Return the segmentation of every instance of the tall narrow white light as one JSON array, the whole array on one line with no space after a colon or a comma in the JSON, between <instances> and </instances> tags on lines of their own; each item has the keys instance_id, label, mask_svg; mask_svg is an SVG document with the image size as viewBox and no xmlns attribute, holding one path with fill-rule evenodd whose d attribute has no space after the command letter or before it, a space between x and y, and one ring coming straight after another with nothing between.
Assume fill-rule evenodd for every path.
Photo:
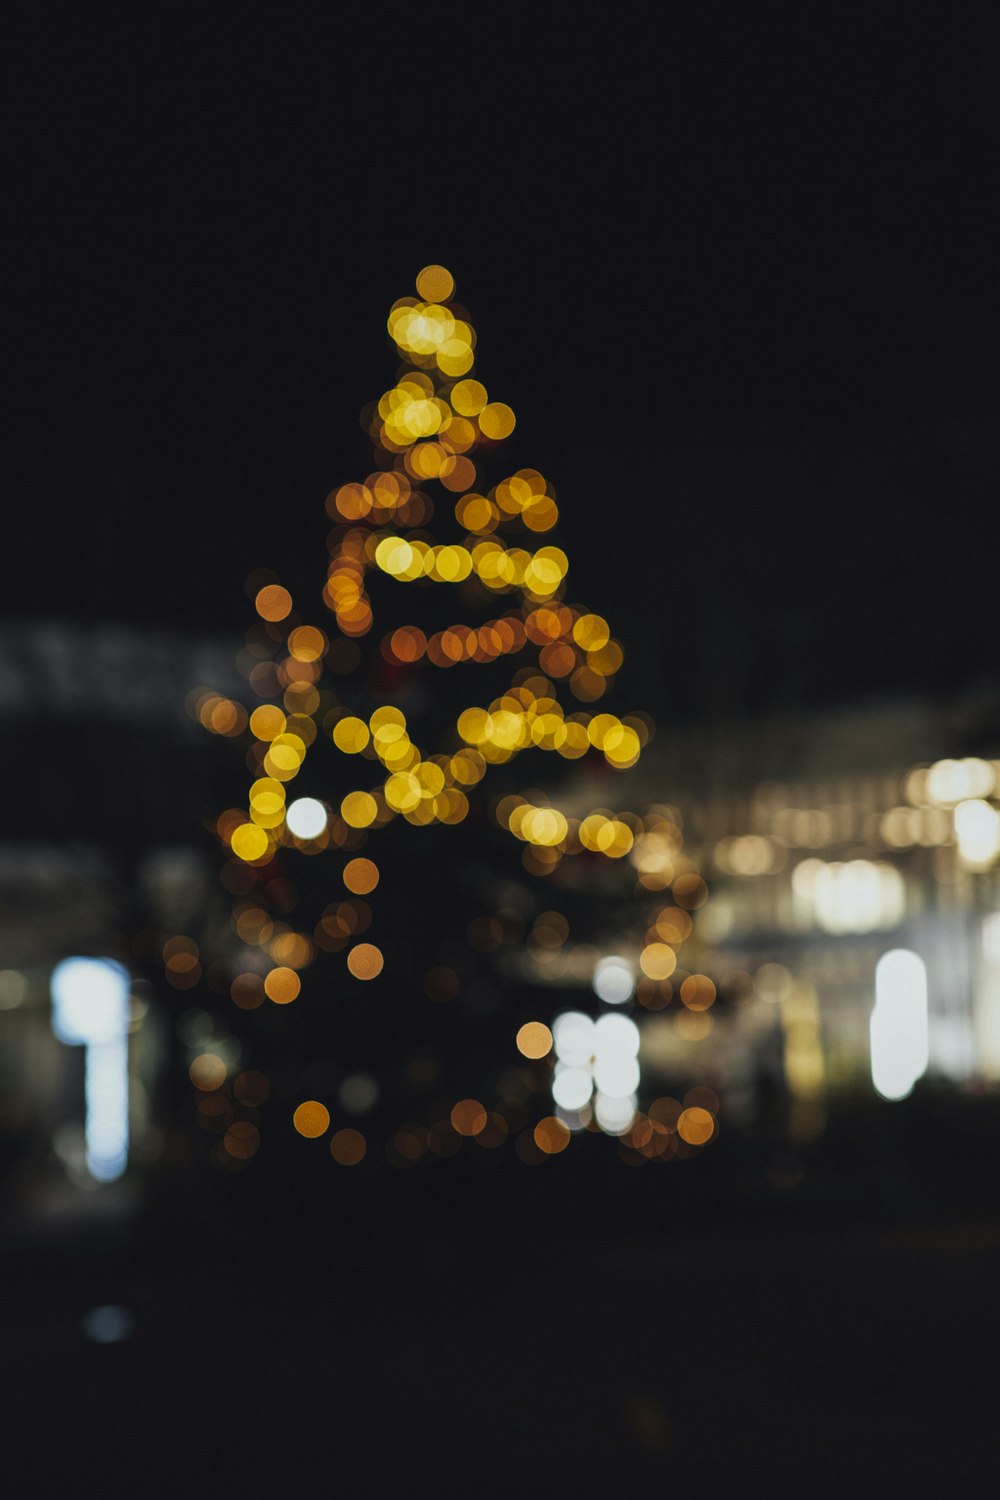
<instances>
[{"instance_id":1,"label":"tall narrow white light","mask_svg":"<svg viewBox=\"0 0 1000 1500\"><path fill-rule=\"evenodd\" d=\"M874 1087L885 1099L898 1100L909 1095L917 1079L925 1072L928 1062L928 1010L926 968L919 956L910 950L894 949L883 955L876 968L876 1000L870 1023L871 1070Z\"/></svg>"},{"instance_id":2,"label":"tall narrow white light","mask_svg":"<svg viewBox=\"0 0 1000 1500\"><path fill-rule=\"evenodd\" d=\"M977 1069L987 1078L994 1080L1000 1079L1000 911L993 911L983 919L981 931L981 953L977 989L975 1015L977 1058Z\"/></svg>"},{"instance_id":3,"label":"tall narrow white light","mask_svg":"<svg viewBox=\"0 0 1000 1500\"><path fill-rule=\"evenodd\" d=\"M87 1168L97 1181L111 1181L121 1176L127 1163L129 1086L128 1069L129 977L124 967L113 960L73 957L58 963L51 977L52 1025L55 1035L66 1044L85 1046L85 1132Z\"/></svg>"}]
</instances>

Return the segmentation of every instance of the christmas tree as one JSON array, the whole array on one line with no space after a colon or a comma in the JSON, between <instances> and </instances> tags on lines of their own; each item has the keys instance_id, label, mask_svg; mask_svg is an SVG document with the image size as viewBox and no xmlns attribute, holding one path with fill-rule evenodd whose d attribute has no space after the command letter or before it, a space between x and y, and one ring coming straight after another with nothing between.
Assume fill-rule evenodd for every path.
<instances>
[{"instance_id":1,"label":"christmas tree","mask_svg":"<svg viewBox=\"0 0 1000 1500\"><path fill-rule=\"evenodd\" d=\"M683 853L678 817L668 808L622 813L612 782L637 764L653 727L643 712L619 716L604 706L625 656L606 619L567 599L568 555L550 540L560 515L554 488L537 469L524 467L493 480L516 416L474 376L476 335L445 267L428 266L390 311L387 329L401 363L395 382L363 416L375 453L368 477L338 485L327 498L329 559L325 581L311 593L264 571L247 580L256 611L243 658L254 705L206 693L195 707L206 728L247 742L248 797L216 819L215 832L230 853L221 880L233 898L229 995L258 1066L235 1074L220 1048L197 1055L191 1065L200 1104L222 1129L221 1159L246 1160L259 1144L263 1102L305 1137L328 1137L334 1161L356 1163L379 1135L395 1164L455 1154L467 1138L489 1151L512 1139L526 1162L557 1155L585 1128L619 1137L637 1160L662 1158L711 1137L713 1112L690 1100L681 1135L673 1100L639 1115L638 1029L627 1011L669 1004L678 978L677 955L706 887ZM680 975L683 1004L697 1014L715 998L706 975ZM532 787L523 785L521 759L532 762ZM174 944L164 962L188 962Z\"/></svg>"}]
</instances>

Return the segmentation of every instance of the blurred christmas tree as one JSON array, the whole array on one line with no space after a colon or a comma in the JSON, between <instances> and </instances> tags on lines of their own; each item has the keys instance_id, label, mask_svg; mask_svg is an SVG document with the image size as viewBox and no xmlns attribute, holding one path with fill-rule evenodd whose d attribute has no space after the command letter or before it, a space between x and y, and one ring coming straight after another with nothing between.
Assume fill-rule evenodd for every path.
<instances>
[{"instance_id":1,"label":"blurred christmas tree","mask_svg":"<svg viewBox=\"0 0 1000 1500\"><path fill-rule=\"evenodd\" d=\"M536 468L522 468L490 485L486 470L515 426L514 412L473 377L475 334L446 269L428 265L389 313L388 329L402 364L395 383L363 417L374 446L374 472L329 494L329 563L320 598L264 572L247 580L257 613L242 659L257 706L206 694L196 708L206 728L248 741L249 797L220 816L214 830L230 853L221 880L233 898L234 947L226 960L231 1019L255 1065L237 1075L220 1047L197 1054L191 1068L201 1105L222 1129L221 1159L244 1160L260 1143L261 1103L304 1136L328 1136L335 1161L357 1161L371 1137L386 1138L390 1159L401 1162L454 1153L466 1136L491 1149L513 1136L525 1161L559 1152L586 1126L649 1145L650 1129L636 1133L638 1033L626 1010L669 1003L681 944L706 888L683 854L678 818L666 807L640 815L612 810L608 783L636 764L653 728L642 712L620 718L601 707L624 656L604 618L566 600L568 558L547 540L560 516L553 488ZM695 974L685 1004L703 1010L709 981ZM524 754L534 762L530 790L514 779ZM611 1009L595 1025L585 1014L595 996ZM677 1112L647 1154L663 1155ZM188 962L176 944L163 950L166 965Z\"/></svg>"}]
</instances>

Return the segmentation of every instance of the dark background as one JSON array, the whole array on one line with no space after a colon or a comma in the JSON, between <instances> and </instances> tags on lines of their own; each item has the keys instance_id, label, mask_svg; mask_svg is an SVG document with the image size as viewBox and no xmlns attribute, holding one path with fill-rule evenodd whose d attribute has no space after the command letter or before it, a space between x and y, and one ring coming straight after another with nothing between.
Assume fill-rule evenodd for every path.
<instances>
[{"instance_id":1,"label":"dark background","mask_svg":"<svg viewBox=\"0 0 1000 1500\"><path fill-rule=\"evenodd\" d=\"M448 264L480 335L478 374L520 417L509 457L538 466L558 487L574 588L612 620L642 662L649 707L686 718L953 685L993 671L991 510L997 446L995 125L986 9L845 16L834 8L765 7L662 16L649 7L563 19L514 6L488 18L431 6L414 15L252 21L236 10L51 21L25 38L15 75L8 310L14 321L15 471L10 480L11 519L22 531L5 588L4 613L165 622L193 630L233 628L251 566L320 567L326 490L369 467L356 413L392 381L385 312L428 260Z\"/></svg>"},{"instance_id":2,"label":"dark background","mask_svg":"<svg viewBox=\"0 0 1000 1500\"><path fill-rule=\"evenodd\" d=\"M988 7L863 11L800 6L476 10L430 5L417 10L258 17L240 8L37 15L14 25L6 301L11 380L2 620L73 620L233 636L246 625L245 575L256 566L323 576L326 491L370 468L357 413L393 380L385 312L428 261L448 264L480 337L476 374L519 415L509 461L538 466L557 486L574 593L608 616L631 654L633 696L669 726L906 693L937 695L996 677L997 217L993 40ZM859 1116L796 1195L797 1165L743 1140L669 1179L619 1168L537 1173L340 1177L334 1200L302 1157L285 1175L161 1184L138 1212L52 1222L47 1240L15 1242L9 1258L8 1350L23 1443L38 1473L58 1460L27 1441L40 1410L54 1414L88 1474L107 1461L154 1493L164 1476L349 1480L355 1494L381 1476L439 1488L647 1481L907 1486L911 1493L989 1473L995 1336L996 1202L989 1189L992 1129L944 1116ZM113 1348L85 1343L78 1319L95 1302L127 1305L136 1333ZM122 1419L117 1448L105 1448L109 1402Z\"/></svg>"}]
</instances>

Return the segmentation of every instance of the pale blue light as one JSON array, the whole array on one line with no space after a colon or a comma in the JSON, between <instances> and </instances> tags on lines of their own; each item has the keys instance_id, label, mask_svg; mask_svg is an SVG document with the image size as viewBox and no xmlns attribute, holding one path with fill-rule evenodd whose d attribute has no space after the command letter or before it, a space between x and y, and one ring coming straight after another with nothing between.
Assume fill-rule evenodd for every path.
<instances>
[{"instance_id":1,"label":"pale blue light","mask_svg":"<svg viewBox=\"0 0 1000 1500\"><path fill-rule=\"evenodd\" d=\"M83 1045L86 1049L85 1095L86 1109L85 1133L87 1166L94 1179L107 1183L123 1175L127 1163L129 1087L128 1068L129 976L124 966L114 960L73 957L60 962L51 977L52 1025L55 1035L67 1045Z\"/></svg>"}]
</instances>

